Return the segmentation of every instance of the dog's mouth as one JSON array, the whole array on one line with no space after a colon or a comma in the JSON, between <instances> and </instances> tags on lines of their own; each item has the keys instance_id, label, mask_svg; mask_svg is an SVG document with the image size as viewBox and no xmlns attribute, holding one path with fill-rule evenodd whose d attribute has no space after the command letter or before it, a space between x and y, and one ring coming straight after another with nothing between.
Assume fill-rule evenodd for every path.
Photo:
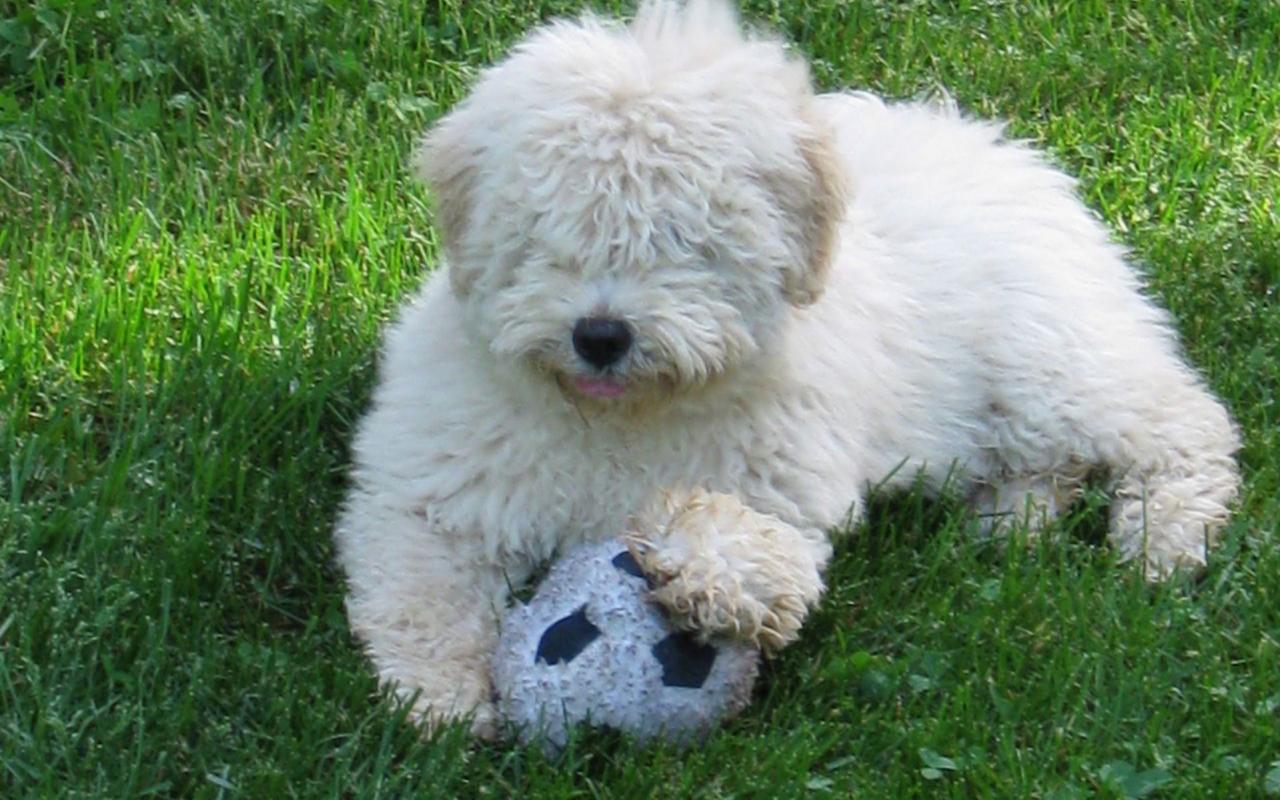
<instances>
[{"instance_id":1,"label":"dog's mouth","mask_svg":"<svg viewBox=\"0 0 1280 800\"><path fill-rule=\"evenodd\" d=\"M626 393L628 388L627 384L619 378L610 376L604 377L596 377L578 376L573 379L572 384L574 389L580 394L587 397L601 399L607 399L620 397Z\"/></svg>"},{"instance_id":2,"label":"dog's mouth","mask_svg":"<svg viewBox=\"0 0 1280 800\"><path fill-rule=\"evenodd\" d=\"M554 381L567 401L575 406L584 400L588 406L597 406L601 408L634 408L636 404L655 399L655 391L658 397L670 396L676 391L677 383L669 374L644 375L607 373L590 373L554 371Z\"/></svg>"},{"instance_id":3,"label":"dog's mouth","mask_svg":"<svg viewBox=\"0 0 1280 800\"><path fill-rule=\"evenodd\" d=\"M632 392L636 385L635 376L621 374L613 370L606 371L584 370L574 367L566 368L556 363L550 358L538 354L529 360L537 370L551 377L561 392L571 402L580 399L599 400L606 401L619 399Z\"/></svg>"}]
</instances>

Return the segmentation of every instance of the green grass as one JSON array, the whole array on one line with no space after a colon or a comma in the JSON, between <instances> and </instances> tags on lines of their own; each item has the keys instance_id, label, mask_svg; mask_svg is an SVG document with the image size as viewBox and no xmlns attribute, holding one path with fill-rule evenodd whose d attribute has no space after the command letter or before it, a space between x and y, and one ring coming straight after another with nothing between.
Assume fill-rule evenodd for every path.
<instances>
[{"instance_id":1,"label":"green grass","mask_svg":"<svg viewBox=\"0 0 1280 800\"><path fill-rule=\"evenodd\" d=\"M1062 524L1057 540L998 553L971 541L962 508L910 499L880 505L838 551L831 593L799 642L770 667L755 706L698 750L638 749L615 737L583 737L559 763L524 748L470 744L456 730L424 741L379 692L346 629L330 537L353 426L369 394L380 327L431 264L437 246L424 191L405 178L410 143L523 28L574 3L267 0L0 0L0 760L2 797L494 796L499 797L1248 797L1280 794L1280 356L1280 5L1262 0L748 3L749 16L783 30L814 60L817 79L906 97L946 87L970 110L1003 117L1082 178L1085 197L1149 266L1152 288L1175 313L1189 354L1231 406L1245 430L1243 507L1203 582L1150 588L1096 544L1102 518L1096 501Z\"/></svg>"}]
</instances>

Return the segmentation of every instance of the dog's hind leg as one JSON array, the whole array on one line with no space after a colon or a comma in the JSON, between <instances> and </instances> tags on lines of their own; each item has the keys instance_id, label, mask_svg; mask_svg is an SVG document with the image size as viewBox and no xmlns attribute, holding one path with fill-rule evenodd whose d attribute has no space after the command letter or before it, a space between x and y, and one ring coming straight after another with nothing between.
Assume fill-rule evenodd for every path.
<instances>
[{"instance_id":1,"label":"dog's hind leg","mask_svg":"<svg viewBox=\"0 0 1280 800\"><path fill-rule=\"evenodd\" d=\"M1208 548L1215 542L1227 520L1231 503L1239 491L1240 477L1234 455L1240 444L1237 432L1226 411L1190 371L1174 364L1158 383L1107 414L1113 425L1095 427L1094 443L1113 480L1110 541L1124 560L1141 559L1148 580L1161 580L1182 566L1197 570L1206 564Z\"/></svg>"},{"instance_id":2,"label":"dog's hind leg","mask_svg":"<svg viewBox=\"0 0 1280 800\"><path fill-rule=\"evenodd\" d=\"M1239 491L1239 474L1233 455L1237 445L1235 433L1220 406L1207 395L1192 416L1188 415L1181 429L1170 432L1170 438L1160 438L1158 449L1127 465L1113 465L1116 476L1111 514L1110 539L1124 560L1141 558L1148 578L1155 581L1168 576L1178 567L1200 568L1206 564L1208 548L1215 542L1227 520L1229 507Z\"/></svg>"},{"instance_id":3,"label":"dog's hind leg","mask_svg":"<svg viewBox=\"0 0 1280 800\"><path fill-rule=\"evenodd\" d=\"M1059 471L1032 475L1011 476L987 480L979 483L970 498L984 535L995 537L1005 536L1017 528L1033 536L1059 516L1083 491L1086 472L1082 465L1075 464Z\"/></svg>"},{"instance_id":4,"label":"dog's hind leg","mask_svg":"<svg viewBox=\"0 0 1280 800\"><path fill-rule=\"evenodd\" d=\"M975 505L995 531L1008 521L1035 528L1066 508L1091 472L1107 478L1113 495L1108 538L1122 560L1138 560L1151 581L1169 577L1178 567L1199 568L1206 564L1206 554L1224 526L1240 481L1234 455L1239 446L1238 434L1225 408L1181 359L1161 329L1139 326L1129 329L1129 347L1110 347L1104 339L1087 340L1073 360L1044 359L1036 372L1027 358L1018 369L1033 378L994 387L988 439L993 457L974 494Z\"/></svg>"}]
</instances>

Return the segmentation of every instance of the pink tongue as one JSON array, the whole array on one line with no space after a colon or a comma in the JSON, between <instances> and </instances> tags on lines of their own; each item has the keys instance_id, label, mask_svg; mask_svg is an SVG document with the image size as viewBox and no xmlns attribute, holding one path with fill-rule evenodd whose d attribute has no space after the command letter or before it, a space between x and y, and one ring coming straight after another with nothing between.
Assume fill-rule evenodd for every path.
<instances>
[{"instance_id":1,"label":"pink tongue","mask_svg":"<svg viewBox=\"0 0 1280 800\"><path fill-rule=\"evenodd\" d=\"M596 379L579 377L575 379L575 386L580 393L592 397L618 397L625 393L626 389L625 385L613 379Z\"/></svg>"}]
</instances>

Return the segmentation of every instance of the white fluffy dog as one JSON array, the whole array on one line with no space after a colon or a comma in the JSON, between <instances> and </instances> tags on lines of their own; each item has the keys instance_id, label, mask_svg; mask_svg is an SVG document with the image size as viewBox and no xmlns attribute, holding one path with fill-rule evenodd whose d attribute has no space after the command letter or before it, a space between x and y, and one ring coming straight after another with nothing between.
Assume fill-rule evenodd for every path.
<instances>
[{"instance_id":1,"label":"white fluffy dog","mask_svg":"<svg viewBox=\"0 0 1280 800\"><path fill-rule=\"evenodd\" d=\"M428 134L415 164L435 194L447 265L433 275L387 336L380 385L356 440L353 484L336 535L350 587L349 618L377 668L428 725L465 717L480 735L495 732L488 663L508 594L561 547L626 532L676 622L707 635L732 634L773 650L792 641L822 591L832 532L858 518L868 487L961 482L989 529L1009 520L1035 528L1064 508L1092 471L1108 474L1114 489L1110 536L1116 550L1158 578L1181 565L1201 566L1238 489L1237 434L1228 415L1182 358L1165 314L1145 297L1120 248L1073 195L1073 182L1024 145L1003 139L999 125L968 120L942 104L887 104L867 94L814 95L806 68L777 40L743 33L733 11L719 0L653 1L627 27L591 17L534 31Z\"/></svg>"}]
</instances>

